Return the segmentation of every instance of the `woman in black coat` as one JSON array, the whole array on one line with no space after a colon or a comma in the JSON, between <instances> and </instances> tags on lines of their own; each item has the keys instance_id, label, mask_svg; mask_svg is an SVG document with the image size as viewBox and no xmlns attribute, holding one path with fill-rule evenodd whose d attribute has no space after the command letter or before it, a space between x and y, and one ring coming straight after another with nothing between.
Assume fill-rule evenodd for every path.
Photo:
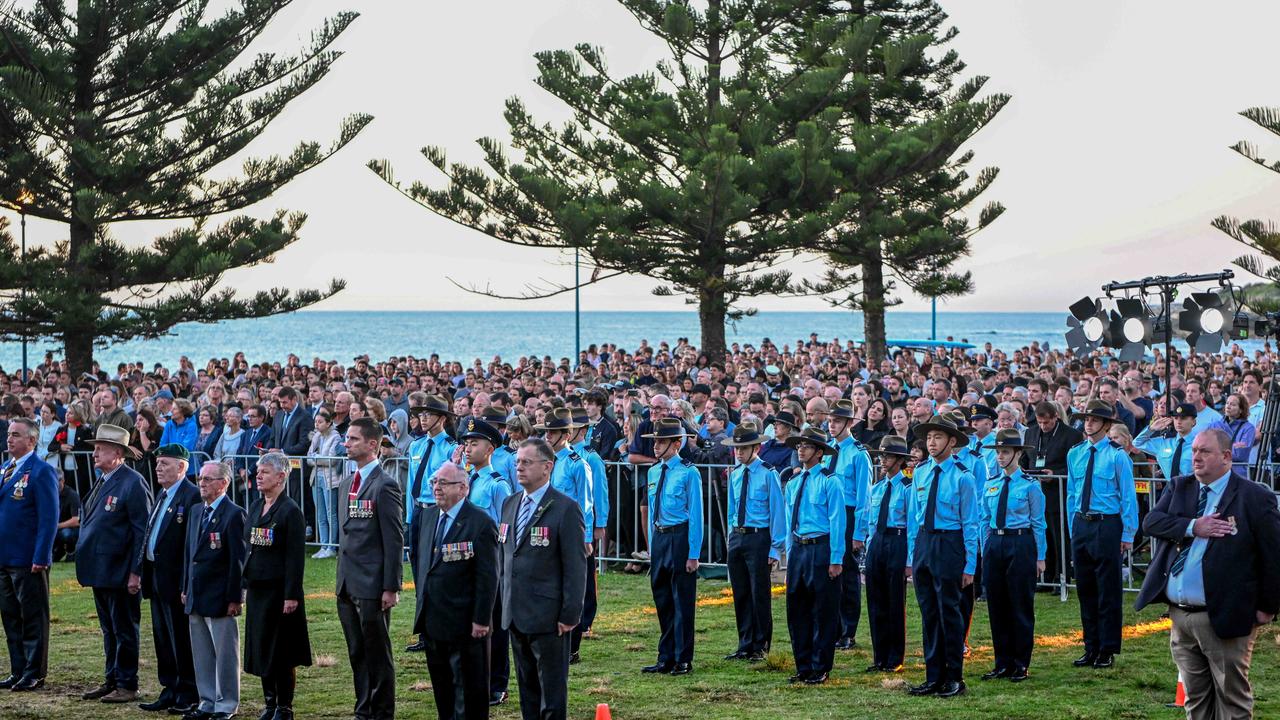
<instances>
[{"instance_id":1,"label":"woman in black coat","mask_svg":"<svg viewBox=\"0 0 1280 720\"><path fill-rule=\"evenodd\" d=\"M851 433L860 443L869 448L877 448L884 436L893 432L889 417L890 410L887 402L881 398L875 398L869 403L865 420L860 421L852 428Z\"/></svg>"},{"instance_id":2,"label":"woman in black coat","mask_svg":"<svg viewBox=\"0 0 1280 720\"><path fill-rule=\"evenodd\" d=\"M243 584L247 591L245 628L244 671L261 677L265 706L259 720L291 720L297 666L310 666L312 662L304 604L305 520L297 504L283 494L290 469L288 458L280 453L267 453L257 463L257 487L261 495L250 507L246 529L249 552L243 574Z\"/></svg>"}]
</instances>

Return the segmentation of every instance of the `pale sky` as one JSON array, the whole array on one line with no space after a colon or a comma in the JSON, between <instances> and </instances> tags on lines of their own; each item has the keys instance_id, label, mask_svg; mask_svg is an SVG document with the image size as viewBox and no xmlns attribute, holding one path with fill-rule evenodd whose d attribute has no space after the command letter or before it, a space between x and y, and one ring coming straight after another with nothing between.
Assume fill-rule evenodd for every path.
<instances>
[{"instance_id":1,"label":"pale sky","mask_svg":"<svg viewBox=\"0 0 1280 720\"><path fill-rule=\"evenodd\" d=\"M945 309L1058 311L1105 282L1157 274L1219 271L1245 248L1208 225L1219 214L1280 219L1280 178L1237 155L1228 146L1244 138L1280 158L1280 146L1237 112L1253 105L1279 105L1273 30L1280 25L1280 3L1251 0L1208 4L1165 0L1083 0L1071 4L1023 0L943 0L960 34L952 44L968 66L967 75L989 75L988 90L1012 93L1010 105L972 143L976 167L999 166L1000 178L980 201L1001 200L1009 210L973 241L973 255L960 265L974 273L976 293L949 302ZM573 268L559 265L557 253L516 248L447 222L399 195L363 166L370 158L390 158L401 182L442 180L417 152L424 145L443 145L454 159L477 161L475 139L485 134L506 140L502 101L518 94L542 120L563 118L563 106L535 86L533 52L588 42L602 47L615 74L649 70L665 50L611 0L492 0L485 2L306 0L283 12L254 50L290 52L326 17L346 8L363 12L337 44L346 53L322 84L297 100L249 150L258 154L286 152L300 139L332 140L342 116L361 110L377 117L358 139L327 163L296 180L253 213L265 216L277 206L309 213L302 238L271 265L235 273L228 280L239 288L323 286L334 275L348 280L347 290L317 307L334 310L571 309L571 295L521 304L492 300L463 291L448 281L513 290L538 277L569 283ZM682 310L682 299L652 297L652 280L640 277L613 280L582 290L585 310ZM820 299L761 298L753 304L763 310L819 310L828 308ZM37 245L66 235L61 226L32 221L28 241ZM154 223L116 228L124 240L134 243L165 229ZM793 262L796 273L818 274L818 262ZM927 302L907 294L904 310L925 310Z\"/></svg>"}]
</instances>

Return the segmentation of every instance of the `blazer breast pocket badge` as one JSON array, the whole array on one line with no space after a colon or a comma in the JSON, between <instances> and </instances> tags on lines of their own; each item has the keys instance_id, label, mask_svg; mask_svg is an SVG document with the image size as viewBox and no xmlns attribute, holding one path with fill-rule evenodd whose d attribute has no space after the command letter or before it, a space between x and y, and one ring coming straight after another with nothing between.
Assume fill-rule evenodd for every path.
<instances>
[{"instance_id":1,"label":"blazer breast pocket badge","mask_svg":"<svg viewBox=\"0 0 1280 720\"><path fill-rule=\"evenodd\" d=\"M509 531L509 523L500 523L498 530L498 543L505 543L507 539Z\"/></svg>"},{"instance_id":2,"label":"blazer breast pocket badge","mask_svg":"<svg viewBox=\"0 0 1280 720\"><path fill-rule=\"evenodd\" d=\"M209 534L209 545L210 549L216 550L221 548L223 544L221 534L220 532L214 532Z\"/></svg>"},{"instance_id":3,"label":"blazer breast pocket badge","mask_svg":"<svg viewBox=\"0 0 1280 720\"><path fill-rule=\"evenodd\" d=\"M533 546L546 547L550 546L550 528L545 526L530 527L530 542Z\"/></svg>"},{"instance_id":4,"label":"blazer breast pocket badge","mask_svg":"<svg viewBox=\"0 0 1280 720\"><path fill-rule=\"evenodd\" d=\"M349 500L348 515L351 518L367 519L374 517L374 501L370 500Z\"/></svg>"}]
</instances>

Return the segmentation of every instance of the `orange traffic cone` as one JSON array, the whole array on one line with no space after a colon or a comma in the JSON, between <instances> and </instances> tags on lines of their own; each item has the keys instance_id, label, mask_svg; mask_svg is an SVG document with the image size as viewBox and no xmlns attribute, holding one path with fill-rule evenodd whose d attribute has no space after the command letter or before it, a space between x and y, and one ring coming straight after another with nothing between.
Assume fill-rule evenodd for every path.
<instances>
[{"instance_id":1,"label":"orange traffic cone","mask_svg":"<svg viewBox=\"0 0 1280 720\"><path fill-rule=\"evenodd\" d=\"M1183 680L1180 672L1179 671L1175 695L1175 701L1170 704L1166 704L1166 707L1173 708L1181 708L1185 706L1186 695Z\"/></svg>"},{"instance_id":2,"label":"orange traffic cone","mask_svg":"<svg viewBox=\"0 0 1280 720\"><path fill-rule=\"evenodd\" d=\"M612 720L611 713L608 703L601 703L597 705L595 716L595 720Z\"/></svg>"}]
</instances>

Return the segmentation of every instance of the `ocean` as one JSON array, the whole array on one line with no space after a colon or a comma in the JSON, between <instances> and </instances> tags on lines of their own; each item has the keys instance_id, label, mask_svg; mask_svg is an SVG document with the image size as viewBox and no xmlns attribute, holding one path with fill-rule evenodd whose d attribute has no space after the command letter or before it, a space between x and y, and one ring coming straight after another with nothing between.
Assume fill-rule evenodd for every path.
<instances>
[{"instance_id":1,"label":"ocean","mask_svg":"<svg viewBox=\"0 0 1280 720\"><path fill-rule=\"evenodd\" d=\"M305 311L274 317L177 326L171 336L115 344L95 350L95 357L107 369L132 360L175 367L180 356L187 355L199 368L211 357L228 357L243 350L250 362L283 361L288 353L297 354L305 364L317 357L348 362L358 354L368 353L375 360L397 355L438 353L444 359L469 363L477 357L489 361L495 354L510 360L529 354L569 357L574 351L574 313L570 311L459 312ZM1066 313L992 313L938 312L936 336L1012 349L1037 341L1062 348ZM585 312L581 314L581 347L608 342L633 350L643 338L654 344L687 336L694 345L701 345L695 312ZM862 315L846 312L764 312L727 327L727 341L758 344L766 336L778 344L791 344L815 331L821 339L862 340ZM929 339L930 312L888 312L886 333L890 339ZM0 343L0 366L8 370L21 367L20 343ZM62 357L61 348L51 341L37 341L29 344L30 364L37 364L47 349Z\"/></svg>"}]
</instances>

